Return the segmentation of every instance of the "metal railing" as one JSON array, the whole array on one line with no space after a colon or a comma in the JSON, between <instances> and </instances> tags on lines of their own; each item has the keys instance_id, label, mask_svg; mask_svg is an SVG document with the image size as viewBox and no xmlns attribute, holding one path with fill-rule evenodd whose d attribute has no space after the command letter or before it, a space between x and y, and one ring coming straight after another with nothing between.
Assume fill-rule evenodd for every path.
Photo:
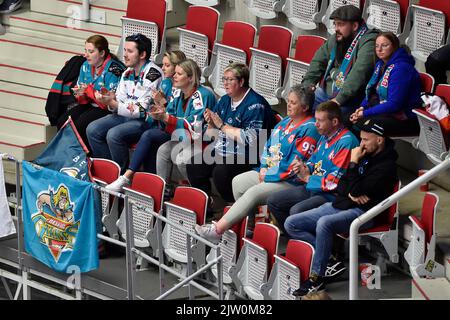
<instances>
[{"instance_id":1,"label":"metal railing","mask_svg":"<svg viewBox=\"0 0 450 320\"><path fill-rule=\"evenodd\" d=\"M399 190L391 196L368 211L353 221L350 227L350 251L349 286L349 300L358 300L358 244L359 230L362 225L375 217L387 209L401 198L424 183L430 180L443 171L450 167L450 159L448 156L444 161L410 183Z\"/></svg>"},{"instance_id":2,"label":"metal railing","mask_svg":"<svg viewBox=\"0 0 450 320\"><path fill-rule=\"evenodd\" d=\"M179 289L188 286L189 298L194 299L193 287L216 299L223 300L223 279L222 275L223 263L220 247L200 237L193 232L186 229L180 225L168 220L163 216L133 201L129 196L105 189L93 183L94 188L100 192L104 192L124 200L125 215L126 241L122 242L98 233L98 238L124 248L126 255L126 298L130 300L136 299L135 272L135 258L139 257L159 267L160 289L160 294L156 299L163 299ZM26 300L30 298L30 287L64 299L82 299L82 292L89 295L93 294L103 298L109 298L101 292L97 293L80 287L75 289L75 296L47 286L29 278L31 274L39 276L63 286L67 285L66 281L42 272L37 271L24 264L24 252L23 225L21 199L20 166L21 162L6 154L0 154L0 161L4 160L14 162L16 171L16 202L9 201L10 207L14 208L15 213L13 217L17 224L16 228L18 245L17 254L17 261L11 261L0 258L0 262L11 266L17 269L17 274L0 269L0 280L5 284L4 277L19 283L14 295L10 292L9 287L5 286L9 297L17 299L22 290L22 298ZM165 258L162 237L162 223L186 232L187 244L187 274L178 272L164 263ZM135 247L132 210L134 205L154 217L157 240L157 245L158 259L151 257ZM192 256L192 239L207 246L216 251L216 259L198 267L193 273ZM196 278L217 264L218 274L216 283L199 280L217 288L217 293L199 283ZM164 281L164 272L168 272L181 280L166 292Z\"/></svg>"},{"instance_id":3,"label":"metal railing","mask_svg":"<svg viewBox=\"0 0 450 320\"><path fill-rule=\"evenodd\" d=\"M90 18L90 0L82 0L80 16L80 20L84 21L88 21Z\"/></svg>"}]
</instances>

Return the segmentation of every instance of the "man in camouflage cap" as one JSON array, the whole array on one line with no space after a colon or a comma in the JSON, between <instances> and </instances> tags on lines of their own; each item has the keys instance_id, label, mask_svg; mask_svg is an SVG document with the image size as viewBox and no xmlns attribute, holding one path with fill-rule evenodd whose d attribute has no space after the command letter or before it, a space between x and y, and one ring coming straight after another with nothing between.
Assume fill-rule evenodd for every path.
<instances>
[{"instance_id":1,"label":"man in camouflage cap","mask_svg":"<svg viewBox=\"0 0 450 320\"><path fill-rule=\"evenodd\" d=\"M326 42L318 49L302 82L304 87L316 87L315 108L318 104L331 99L338 103L345 118L360 104L364 96L364 91L373 71L375 59L374 41L379 31L368 28L362 17L361 10L351 4L340 7L330 14L330 18L334 23L335 34L330 36Z\"/></svg>"}]
</instances>

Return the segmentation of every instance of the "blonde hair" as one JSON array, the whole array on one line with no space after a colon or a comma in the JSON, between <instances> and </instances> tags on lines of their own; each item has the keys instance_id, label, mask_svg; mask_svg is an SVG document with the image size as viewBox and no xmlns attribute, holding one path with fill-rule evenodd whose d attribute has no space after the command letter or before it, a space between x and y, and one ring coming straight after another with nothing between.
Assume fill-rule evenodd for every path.
<instances>
[{"instance_id":1,"label":"blonde hair","mask_svg":"<svg viewBox=\"0 0 450 320\"><path fill-rule=\"evenodd\" d=\"M198 88L200 85L201 70L195 61L191 59L186 59L178 63L178 66L183 69L186 73L188 77L192 78L193 86Z\"/></svg>"},{"instance_id":2,"label":"blonde hair","mask_svg":"<svg viewBox=\"0 0 450 320\"><path fill-rule=\"evenodd\" d=\"M225 67L224 73L229 71L233 72L233 73L238 80L244 79L244 82L243 87L248 88L249 86L249 78L250 72L248 67L244 64L236 62L229 64L226 68Z\"/></svg>"},{"instance_id":3,"label":"blonde hair","mask_svg":"<svg viewBox=\"0 0 450 320\"><path fill-rule=\"evenodd\" d=\"M64 210L66 210L70 207L69 198L69 193L68 189L64 186L60 186L57 191L53 196L53 203L54 205L58 205L62 197L66 198L67 200L64 206Z\"/></svg>"},{"instance_id":4,"label":"blonde hair","mask_svg":"<svg viewBox=\"0 0 450 320\"><path fill-rule=\"evenodd\" d=\"M181 61L186 60L186 56L185 56L184 52L183 52L179 50L175 50L171 51L167 51L164 55L165 58L166 56L169 60L170 64L174 66L178 65Z\"/></svg>"}]
</instances>

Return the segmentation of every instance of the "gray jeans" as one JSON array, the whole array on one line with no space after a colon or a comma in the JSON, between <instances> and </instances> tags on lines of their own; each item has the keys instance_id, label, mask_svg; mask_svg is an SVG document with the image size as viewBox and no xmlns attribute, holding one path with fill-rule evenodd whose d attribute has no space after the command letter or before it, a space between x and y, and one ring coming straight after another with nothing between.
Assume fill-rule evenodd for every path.
<instances>
[{"instance_id":1,"label":"gray jeans","mask_svg":"<svg viewBox=\"0 0 450 320\"><path fill-rule=\"evenodd\" d=\"M286 182L276 182L272 183L259 182L259 173L253 170L237 175L232 181L233 194L236 201L232 206L224 217L225 220L230 226L238 222L256 210L257 206L266 204L268 196L275 192L294 188L296 187Z\"/></svg>"}]
</instances>

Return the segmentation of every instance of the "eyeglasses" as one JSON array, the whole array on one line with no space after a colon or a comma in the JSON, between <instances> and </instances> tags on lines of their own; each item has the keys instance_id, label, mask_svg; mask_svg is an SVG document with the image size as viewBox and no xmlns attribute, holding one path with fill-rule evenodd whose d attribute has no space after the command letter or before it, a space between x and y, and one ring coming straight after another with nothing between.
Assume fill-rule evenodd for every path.
<instances>
[{"instance_id":1,"label":"eyeglasses","mask_svg":"<svg viewBox=\"0 0 450 320\"><path fill-rule=\"evenodd\" d=\"M385 49L389 47L391 45L389 44L383 44L379 45L375 45L375 48L378 49Z\"/></svg>"},{"instance_id":2,"label":"eyeglasses","mask_svg":"<svg viewBox=\"0 0 450 320\"><path fill-rule=\"evenodd\" d=\"M229 83L235 80L238 80L238 78L232 78L222 77L222 81L228 83Z\"/></svg>"}]
</instances>

